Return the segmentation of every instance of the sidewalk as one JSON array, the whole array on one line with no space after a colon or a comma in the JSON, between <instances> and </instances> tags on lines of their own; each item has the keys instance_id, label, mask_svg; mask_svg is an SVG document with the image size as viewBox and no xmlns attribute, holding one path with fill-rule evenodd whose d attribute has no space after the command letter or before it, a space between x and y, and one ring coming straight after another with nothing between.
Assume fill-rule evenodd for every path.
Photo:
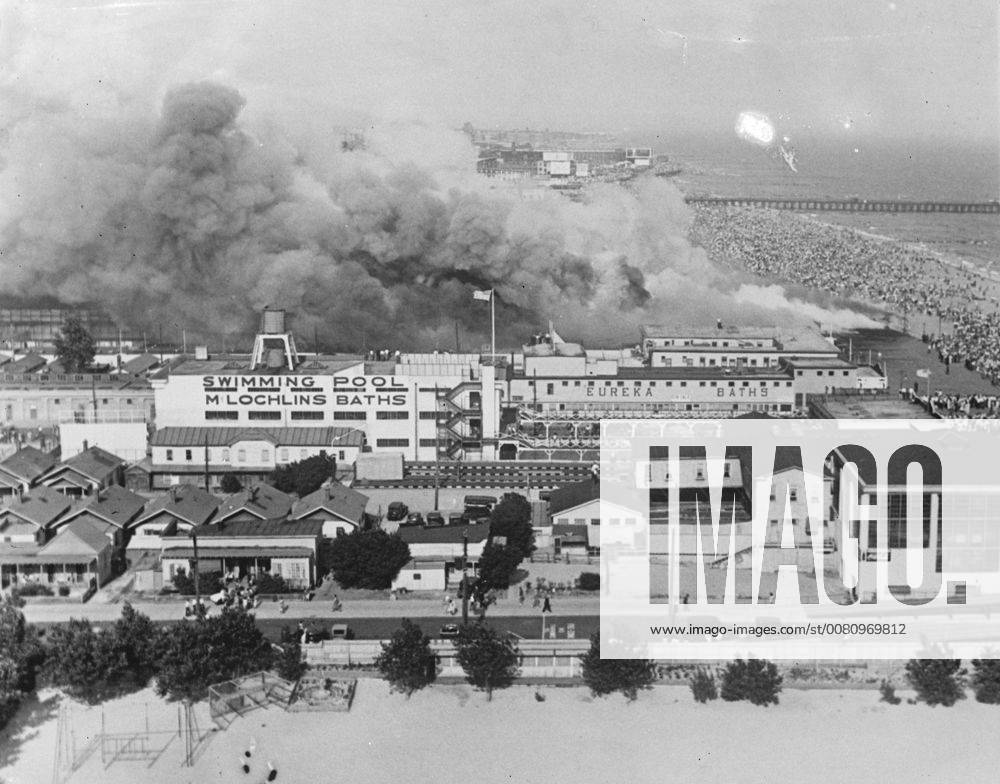
<instances>
[{"instance_id":1,"label":"sidewalk","mask_svg":"<svg viewBox=\"0 0 1000 784\"><path fill-rule=\"evenodd\" d=\"M440 597L426 599L409 597L393 601L386 599L343 600L342 609L334 614L331 601L316 599L310 602L299 599L289 600L287 613L281 614L279 602L266 601L253 612L260 619L297 619L315 617L373 618L438 617L444 615L444 606ZM36 603L28 602L23 609L26 620L31 623L48 623L65 622L72 618L85 618L92 621L114 621L120 617L122 603ZM551 617L599 614L599 595L570 595L553 597ZM184 618L184 599L150 601L134 600L132 606L155 621L178 620ZM515 597L501 600L489 608L488 617L505 616L541 616L541 607L533 607L530 600L521 605ZM212 613L220 611L212 604Z\"/></svg>"}]
</instances>

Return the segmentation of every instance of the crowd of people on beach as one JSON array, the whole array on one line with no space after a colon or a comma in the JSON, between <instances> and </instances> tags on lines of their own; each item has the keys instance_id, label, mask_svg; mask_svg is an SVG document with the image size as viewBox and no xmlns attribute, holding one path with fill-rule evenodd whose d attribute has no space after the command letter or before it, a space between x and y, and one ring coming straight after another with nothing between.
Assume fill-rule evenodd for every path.
<instances>
[{"instance_id":1,"label":"crowd of people on beach","mask_svg":"<svg viewBox=\"0 0 1000 784\"><path fill-rule=\"evenodd\" d=\"M742 268L763 277L801 284L836 296L864 300L902 314L923 313L936 318L949 328L927 339L943 363L959 363L1000 385L1000 313L996 302L983 295L985 279L975 271L946 264L936 256L904 244L871 236L848 228L824 224L796 213L752 208L695 205L691 238L705 249L713 260Z\"/></svg>"}]
</instances>

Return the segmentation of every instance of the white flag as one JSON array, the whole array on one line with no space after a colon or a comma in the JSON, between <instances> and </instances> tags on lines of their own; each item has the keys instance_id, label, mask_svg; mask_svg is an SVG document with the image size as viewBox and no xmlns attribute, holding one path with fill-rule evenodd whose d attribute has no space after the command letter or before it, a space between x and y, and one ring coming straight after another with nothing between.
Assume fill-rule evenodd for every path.
<instances>
[{"instance_id":1,"label":"white flag","mask_svg":"<svg viewBox=\"0 0 1000 784\"><path fill-rule=\"evenodd\" d=\"M930 377L931 373L929 369L918 369L915 371L915 375L920 378L925 378L925 379Z\"/></svg>"},{"instance_id":2,"label":"white flag","mask_svg":"<svg viewBox=\"0 0 1000 784\"><path fill-rule=\"evenodd\" d=\"M475 290L473 294L475 300L490 301L493 293L492 289L487 290Z\"/></svg>"}]
</instances>

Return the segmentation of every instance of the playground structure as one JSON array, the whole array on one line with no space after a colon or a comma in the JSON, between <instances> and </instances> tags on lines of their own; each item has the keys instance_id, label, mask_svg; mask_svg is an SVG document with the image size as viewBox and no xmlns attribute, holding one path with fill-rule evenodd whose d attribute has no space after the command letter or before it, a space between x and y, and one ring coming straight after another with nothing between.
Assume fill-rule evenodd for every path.
<instances>
[{"instance_id":1,"label":"playground structure","mask_svg":"<svg viewBox=\"0 0 1000 784\"><path fill-rule=\"evenodd\" d=\"M294 701L288 708L289 712L306 711L349 711L355 694L357 682L356 678L344 678L337 669L319 666L309 669L299 682Z\"/></svg>"},{"instance_id":2,"label":"playground structure","mask_svg":"<svg viewBox=\"0 0 1000 784\"><path fill-rule=\"evenodd\" d=\"M176 739L182 739L184 745L181 766L192 767L208 733L201 734L193 705L189 703L177 705L176 722L164 723L161 717L158 725L150 725L149 703L133 707L142 711L142 718L130 715L127 721L119 721L120 727L113 726L104 707L100 711L100 730L95 732L89 725L93 722L92 708L85 711L90 722L77 715L80 711L64 700L59 707L56 746L52 780L53 784L64 784L98 749L105 770L115 763L123 761L145 762L147 769L156 763ZM78 736L86 739L85 743L78 743Z\"/></svg>"},{"instance_id":3,"label":"playground structure","mask_svg":"<svg viewBox=\"0 0 1000 784\"><path fill-rule=\"evenodd\" d=\"M211 719L219 729L225 729L238 717L258 708L265 708L275 704L287 710L295 695L297 684L283 679L271 673L262 671L209 686L209 705Z\"/></svg>"}]
</instances>

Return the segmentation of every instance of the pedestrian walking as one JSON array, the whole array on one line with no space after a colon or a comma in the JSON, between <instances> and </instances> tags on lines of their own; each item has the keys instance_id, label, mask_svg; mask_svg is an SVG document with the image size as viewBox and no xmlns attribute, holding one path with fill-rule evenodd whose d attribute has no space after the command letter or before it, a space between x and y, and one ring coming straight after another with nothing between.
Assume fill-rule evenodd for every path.
<instances>
[{"instance_id":1,"label":"pedestrian walking","mask_svg":"<svg viewBox=\"0 0 1000 784\"><path fill-rule=\"evenodd\" d=\"M542 613L551 613L552 611L550 597L546 594L542 607Z\"/></svg>"},{"instance_id":2,"label":"pedestrian walking","mask_svg":"<svg viewBox=\"0 0 1000 784\"><path fill-rule=\"evenodd\" d=\"M525 600L525 593L523 587L519 586L518 593L519 604L523 605Z\"/></svg>"}]
</instances>

